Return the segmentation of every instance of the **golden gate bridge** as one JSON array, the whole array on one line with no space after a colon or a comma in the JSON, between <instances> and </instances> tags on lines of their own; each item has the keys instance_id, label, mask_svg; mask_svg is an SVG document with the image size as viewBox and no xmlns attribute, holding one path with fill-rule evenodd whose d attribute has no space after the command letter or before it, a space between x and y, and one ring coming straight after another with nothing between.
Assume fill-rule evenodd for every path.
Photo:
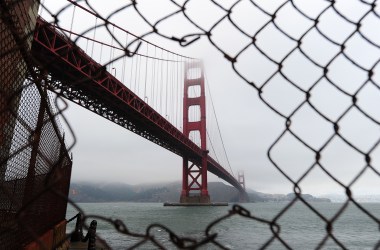
<instances>
[{"instance_id":1,"label":"golden gate bridge","mask_svg":"<svg viewBox=\"0 0 380 250\"><path fill-rule=\"evenodd\" d=\"M205 77L202 62L198 59L183 56L153 44L134 35L118 25L107 21L107 28L111 33L111 41L99 41L96 36L98 19L105 19L77 3L69 1L79 9L95 18L94 27L89 29L92 33L92 37L77 33L51 24L38 17L34 37L34 41L31 53L41 67L49 72L49 79L46 83L47 87L60 95L101 116L183 157L183 169L181 201L186 202L191 192L199 191L201 195L195 199L209 201L207 187L207 170L234 186L243 194L246 193L240 182L234 177L232 172L227 170L208 154L207 139L212 146L212 141L208 135L206 127ZM85 39L86 51L76 46L74 42L70 41L71 36L74 40ZM105 57L107 68L97 62L96 57L101 62ZM137 44L134 52L128 49L132 44ZM120 80L115 77L118 68ZM75 19L75 11L72 16L72 23ZM115 66L118 61L121 65ZM126 42L122 45L120 41Z\"/></svg>"},{"instance_id":2,"label":"golden gate bridge","mask_svg":"<svg viewBox=\"0 0 380 250\"><path fill-rule=\"evenodd\" d=\"M2 2L1 37L4 44L1 49L1 78L2 84L0 100L1 149L0 194L1 201L0 219L4 222L0 229L5 232L0 238L0 245L14 247L30 243L32 249L36 240L48 243L44 237L65 238L65 217L72 164L65 143L65 138L57 123L54 105L49 99L48 90L101 116L182 157L182 190L180 194L180 204L211 204L207 186L207 171L211 172L232 185L239 191L241 200L246 200L244 177L240 172L237 180L230 166L214 110L217 133L220 138L227 165L223 165L219 160L207 126L206 113L206 82L202 60L181 55L142 39L73 1L68 1L75 6L70 27L65 27L54 22L49 22L37 15L39 2L26 0L18 2ZM72 30L75 23L75 8L95 20L94 26L83 32L78 33ZM101 32L102 28L107 30L111 36L105 37ZM19 226L11 227L20 220L24 221ZM96 24L101 18L105 25ZM24 232L35 231L32 235ZM19 241L12 237L22 237Z\"/></svg>"},{"instance_id":3,"label":"golden gate bridge","mask_svg":"<svg viewBox=\"0 0 380 250\"><path fill-rule=\"evenodd\" d=\"M177 76L179 72L179 66L170 66L169 63L184 63L183 70L185 72L183 102L183 133L174 125L158 112L147 103L147 86L144 87L145 101L128 88L113 75L62 34L59 30L39 17L37 21L32 50L32 54L42 68L49 72L49 78L45 83L47 87L56 93L153 142L183 157L183 187L181 200L185 201L191 191L200 191L200 199L209 201L207 187L207 170L218 176L237 188L241 192L245 192L238 180L209 155L206 144L206 117L204 72L201 61L194 59L181 57L183 61L146 57L145 62L134 62L139 66L148 64L148 60L158 60L167 66L157 65L156 76L160 79L153 79L146 76L141 77L140 67L132 68L131 73L135 70L138 75L134 77L135 82L140 77L144 84L148 81L161 81L162 85L157 87L153 85L152 96L157 92L156 98L164 97L164 101L152 99L161 105L160 110L164 110L167 115L169 108L178 112L178 107L172 107L179 98L162 84L176 84L168 81L183 79ZM192 97L189 90L192 87L198 87L198 97ZM200 138L194 136L195 142L189 138L190 133L197 132ZM195 107L199 108L191 113L190 108ZM136 89L142 83L136 83ZM100 46L107 46L103 42ZM152 71L147 68L143 71ZM169 53L168 58L173 57ZM174 113L178 116L182 114Z\"/></svg>"},{"instance_id":4,"label":"golden gate bridge","mask_svg":"<svg viewBox=\"0 0 380 250\"><path fill-rule=\"evenodd\" d=\"M69 202L81 211L68 197L72 165L70 150L58 120L64 111L55 101L65 98L129 130L182 157L182 190L179 197L182 204L210 204L207 186L207 170L233 185L245 197L244 174L238 173L237 180L232 173L223 142L215 144L212 128L209 123L213 121L221 138L217 119L212 120L206 111L207 81L202 61L176 53L143 39L150 35L185 46L204 36L230 63L233 69L241 79L256 90L262 102L285 121L285 127L268 149L267 158L293 188L294 194L290 202L270 220L251 215L249 211L236 205L224 216L209 224L201 241L180 237L165 227L173 244L181 248L191 242L190 248L210 242L222 248L221 244L214 240L217 234L208 234L213 226L233 215L238 215L267 225L271 233L262 249L277 241L287 248L292 248L280 232L279 219L291 210L296 202L301 202L324 224L325 232L316 249L333 243L345 249L335 226L350 205L354 205L377 226L380 220L356 200L354 194L364 182L362 176L372 174L370 178L379 177L375 157L380 141L375 131L380 125L369 92L375 93L379 88L377 81L379 60L377 53L380 47L374 30L379 17L376 1L356 1L361 9L349 3L342 5L336 1L323 1L325 6L309 8L308 3L284 1L273 4L266 1L235 1L229 6L210 0L210 9L202 4L192 11L203 11L210 27L200 25L190 16L191 2L166 1L175 7L157 18L158 10L148 5L147 9L157 16L154 23L143 13L135 0L114 7L105 19L109 3L103 2L101 14L87 1L63 1L66 6L45 6L43 0L2 0L0 5L0 245L5 249L50 249L63 246L67 242L65 213ZM315 171L323 171L326 182L320 182L318 186L330 183L343 190L346 200L332 218L328 217L304 198L304 188L316 183ZM149 30L140 36L136 36L111 21L131 13L143 20ZM183 35L166 35L157 27L168 19L176 21L180 15L194 29ZM113 225L118 232L141 239L134 248L148 240L160 246L151 233L137 235L129 231L121 221L110 218L101 218ZM277 84L298 94L280 94L287 99L291 96L298 97L284 109L270 89ZM231 52L214 39L222 31L230 40L246 40ZM311 154L310 161L305 160L295 172L301 177L293 176L293 159L289 163L287 158L302 158L306 151ZM302 148L287 152L281 144L289 138ZM247 10L247 15L260 17L245 20L245 25L236 19L238 11ZM284 150L287 159L278 163L271 154L279 148ZM331 114L327 111L341 98L349 99ZM264 68L268 71L256 82L258 72ZM210 11L220 11L220 17L213 19ZM325 160L330 154L342 159ZM122 18L123 23L130 28L135 26ZM217 154L215 148L221 145L223 154ZM320 137L317 143L307 136ZM343 24L352 28L343 31ZM220 156L225 157L228 163L222 162ZM336 48L321 50L321 46ZM246 57L245 67L239 67ZM234 33L225 32L229 26ZM86 8L82 7L79 2L85 2ZM375 248L380 245L376 237ZM175 25L169 29L183 27Z\"/></svg>"}]
</instances>

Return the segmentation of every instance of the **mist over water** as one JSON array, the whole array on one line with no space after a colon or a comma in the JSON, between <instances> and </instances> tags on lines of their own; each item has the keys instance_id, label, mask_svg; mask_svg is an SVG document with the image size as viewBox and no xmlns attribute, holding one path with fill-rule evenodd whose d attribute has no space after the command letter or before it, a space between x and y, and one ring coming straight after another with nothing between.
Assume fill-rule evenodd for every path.
<instances>
[{"instance_id":1,"label":"mist over water","mask_svg":"<svg viewBox=\"0 0 380 250\"><path fill-rule=\"evenodd\" d=\"M233 206L225 207L165 207L160 203L80 203L79 205L87 215L94 214L116 219L121 219L131 232L144 234L151 223L163 224L180 236L193 238L200 240L205 237L205 231L210 222L227 214ZM280 236L292 249L314 249L326 235L326 223L302 203L298 202L276 221L280 226ZM372 249L380 239L380 230L377 223L351 203L347 208L333 223L333 235L349 249ZM210 233L218 233L217 241L229 249L257 249L273 236L269 225L244 217L234 215L212 227ZM117 233L114 226L104 221L98 220L97 233L114 249L124 249L131 246L139 241L139 239ZM272 220L288 203L269 203L252 203L242 204L253 216L268 220ZM324 218L331 219L343 205L342 203L310 203ZM170 241L169 233L159 227L153 227L150 231L161 244L170 249L177 249ZM362 206L376 216L380 214L380 203L367 203ZM323 249L342 249L336 243L329 239ZM282 249L286 248L278 241L274 241L268 249ZM78 212L69 206L66 216L67 220ZM147 243L138 249L157 249L154 245ZM216 245L208 244L201 249L219 249ZM68 231L73 229L75 223L71 222L68 226ZM90 223L91 219L86 222Z\"/></svg>"}]
</instances>

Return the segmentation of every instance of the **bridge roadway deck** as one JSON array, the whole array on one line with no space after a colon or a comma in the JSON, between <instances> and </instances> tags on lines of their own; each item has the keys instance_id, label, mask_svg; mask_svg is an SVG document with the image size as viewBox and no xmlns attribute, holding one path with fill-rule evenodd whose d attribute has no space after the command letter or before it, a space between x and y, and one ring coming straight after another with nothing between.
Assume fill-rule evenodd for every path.
<instances>
[{"instance_id":1,"label":"bridge roadway deck","mask_svg":"<svg viewBox=\"0 0 380 250\"><path fill-rule=\"evenodd\" d=\"M203 151L174 126L151 107L130 90L111 74L101 65L96 62L57 29L42 19L38 17L32 48L32 55L39 68L49 71L49 80L45 83L49 89L99 115L181 156L187 156L192 161L200 163ZM244 191L239 182L218 163L208 155L208 170L237 188L240 192Z\"/></svg>"}]
</instances>

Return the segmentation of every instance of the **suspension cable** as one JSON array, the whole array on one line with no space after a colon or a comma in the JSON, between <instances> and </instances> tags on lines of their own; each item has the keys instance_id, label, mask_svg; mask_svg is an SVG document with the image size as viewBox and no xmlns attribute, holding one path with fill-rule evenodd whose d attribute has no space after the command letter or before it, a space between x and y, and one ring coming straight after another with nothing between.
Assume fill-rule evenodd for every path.
<instances>
[{"instance_id":1,"label":"suspension cable","mask_svg":"<svg viewBox=\"0 0 380 250\"><path fill-rule=\"evenodd\" d=\"M220 162L218 158L215 150L211 139L207 129L206 130L207 136L210 142L211 148L214 153L216 160L220 165Z\"/></svg>"},{"instance_id":2,"label":"suspension cable","mask_svg":"<svg viewBox=\"0 0 380 250\"><path fill-rule=\"evenodd\" d=\"M125 50L119 47L102 42L91 38L77 33L66 29L58 26L55 27L55 28L76 36L86 39L87 39L96 43L98 43L117 50L124 51L126 51ZM167 61L167 59L156 57L146 55L142 54L135 52L137 53L133 53L136 55L148 58L163 61ZM186 62L182 60L177 60L179 61L172 61L175 62ZM187 58L181 55L179 55L180 57L185 58ZM129 34L128 32L127 34ZM156 45L155 47L157 47Z\"/></svg>"},{"instance_id":3,"label":"suspension cable","mask_svg":"<svg viewBox=\"0 0 380 250\"><path fill-rule=\"evenodd\" d=\"M214 106L212 97L210 89L208 84L208 80L206 76L205 74L205 76L207 89L210 96L211 104L212 104L212 108L216 121L217 127L222 144L223 150L225 154L229 168L230 168L232 176L236 178L233 171L229 160L228 155L226 151L224 143L221 132L217 116L216 115L215 108Z\"/></svg>"},{"instance_id":4,"label":"suspension cable","mask_svg":"<svg viewBox=\"0 0 380 250\"><path fill-rule=\"evenodd\" d=\"M78 7L90 14L102 20L107 24L113 25L115 27L133 36L137 39L141 41L143 41L151 45L159 48L166 52L174 54L179 55L184 58L195 59L197 58L193 58L182 55L179 54L168 50L152 43L148 41L143 39L136 35L128 31L114 23L110 21L96 13L77 3L76 1L72 0L65 0Z\"/></svg>"}]
</instances>

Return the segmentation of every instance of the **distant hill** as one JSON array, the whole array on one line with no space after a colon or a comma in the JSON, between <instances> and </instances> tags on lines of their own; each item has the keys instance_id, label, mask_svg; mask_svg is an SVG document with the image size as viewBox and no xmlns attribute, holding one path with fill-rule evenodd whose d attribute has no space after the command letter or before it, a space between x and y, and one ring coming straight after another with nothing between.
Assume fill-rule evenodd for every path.
<instances>
[{"instance_id":1,"label":"distant hill","mask_svg":"<svg viewBox=\"0 0 380 250\"><path fill-rule=\"evenodd\" d=\"M164 183L154 184L132 185L118 183L114 184L108 183L103 184L83 182L76 182L71 184L69 197L76 202L113 202L120 201L143 202L162 202L169 201L174 202L179 201L179 198L181 190L181 182ZM208 190L214 202L219 201L238 202L238 192L232 187L219 182L210 182L208 185Z\"/></svg>"},{"instance_id":2,"label":"distant hill","mask_svg":"<svg viewBox=\"0 0 380 250\"><path fill-rule=\"evenodd\" d=\"M120 183L101 183L75 182L71 183L69 197L76 202L120 202L124 201L135 202L175 202L179 201L181 186L181 182L163 183L153 184L131 185ZM237 190L233 187L220 182L208 182L208 189L212 202L239 202L239 195ZM282 195L268 194L256 192L252 190L248 190L247 193L248 193L250 202L284 201L291 200L294 194ZM306 194L302 196L309 201L331 201L327 199L317 198Z\"/></svg>"}]
</instances>

